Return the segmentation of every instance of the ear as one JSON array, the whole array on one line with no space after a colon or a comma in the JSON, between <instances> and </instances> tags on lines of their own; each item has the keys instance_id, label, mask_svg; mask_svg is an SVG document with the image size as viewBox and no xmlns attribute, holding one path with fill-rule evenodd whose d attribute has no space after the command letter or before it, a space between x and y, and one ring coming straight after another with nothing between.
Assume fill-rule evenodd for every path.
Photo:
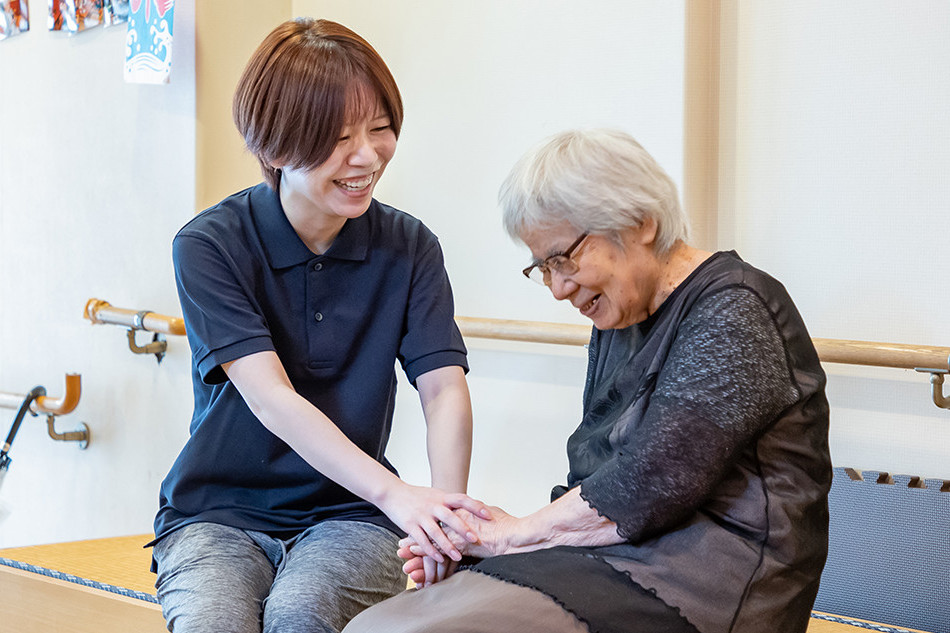
<instances>
[{"instance_id":1,"label":"ear","mask_svg":"<svg viewBox=\"0 0 950 633\"><path fill-rule=\"evenodd\" d=\"M638 234L637 239L639 243L645 246L649 245L652 246L655 242L658 229L658 224L655 218L648 216L638 228Z\"/></svg>"}]
</instances>

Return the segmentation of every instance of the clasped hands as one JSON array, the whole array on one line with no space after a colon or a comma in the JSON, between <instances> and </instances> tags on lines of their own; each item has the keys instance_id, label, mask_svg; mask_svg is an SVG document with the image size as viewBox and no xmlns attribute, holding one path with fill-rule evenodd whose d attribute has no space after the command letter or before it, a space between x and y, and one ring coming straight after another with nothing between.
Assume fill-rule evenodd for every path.
<instances>
[{"instance_id":1,"label":"clasped hands","mask_svg":"<svg viewBox=\"0 0 950 633\"><path fill-rule=\"evenodd\" d=\"M398 555L407 561L403 566L403 570L418 587L427 587L448 577L456 570L463 555L478 558L484 558L502 554L508 551L514 526L518 520L497 507L489 507L487 512L481 512L477 515L465 509L457 509L453 511L456 519L460 519L465 534L458 532L459 522L445 523L441 526L445 535L450 539L454 548L440 561L427 554L426 549L410 535L399 542Z\"/></svg>"}]
</instances>

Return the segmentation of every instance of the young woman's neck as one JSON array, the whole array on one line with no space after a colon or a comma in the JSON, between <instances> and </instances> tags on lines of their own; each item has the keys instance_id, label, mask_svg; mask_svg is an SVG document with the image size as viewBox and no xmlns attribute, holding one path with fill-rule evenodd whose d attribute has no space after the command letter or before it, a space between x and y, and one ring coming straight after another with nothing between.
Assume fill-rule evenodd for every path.
<instances>
[{"instance_id":1,"label":"young woman's neck","mask_svg":"<svg viewBox=\"0 0 950 633\"><path fill-rule=\"evenodd\" d=\"M280 200L286 217L297 234L307 247L316 254L324 254L330 247L347 220L343 217L327 215L314 208L310 202L297 196L287 193L281 187L280 194Z\"/></svg>"}]
</instances>

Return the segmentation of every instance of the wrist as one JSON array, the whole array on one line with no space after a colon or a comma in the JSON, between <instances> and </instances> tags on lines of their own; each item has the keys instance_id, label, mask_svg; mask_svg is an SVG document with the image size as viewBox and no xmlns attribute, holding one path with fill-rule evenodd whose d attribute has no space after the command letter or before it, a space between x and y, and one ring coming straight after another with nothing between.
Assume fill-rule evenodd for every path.
<instances>
[{"instance_id":1,"label":"wrist","mask_svg":"<svg viewBox=\"0 0 950 633\"><path fill-rule=\"evenodd\" d=\"M386 508L393 503L395 499L399 496L398 492L408 485L403 481L384 468L384 473L377 482L370 484L367 489L367 493L364 498L388 515Z\"/></svg>"},{"instance_id":2,"label":"wrist","mask_svg":"<svg viewBox=\"0 0 950 633\"><path fill-rule=\"evenodd\" d=\"M467 491L467 477L455 475L449 476L441 476L433 475L430 480L431 487L449 493L460 493L465 494Z\"/></svg>"},{"instance_id":3,"label":"wrist","mask_svg":"<svg viewBox=\"0 0 950 633\"><path fill-rule=\"evenodd\" d=\"M545 540L543 529L540 525L535 515L530 515L522 518L511 518L509 526L504 537L498 541L497 546L498 551L495 555L520 553L532 551L543 548Z\"/></svg>"}]
</instances>

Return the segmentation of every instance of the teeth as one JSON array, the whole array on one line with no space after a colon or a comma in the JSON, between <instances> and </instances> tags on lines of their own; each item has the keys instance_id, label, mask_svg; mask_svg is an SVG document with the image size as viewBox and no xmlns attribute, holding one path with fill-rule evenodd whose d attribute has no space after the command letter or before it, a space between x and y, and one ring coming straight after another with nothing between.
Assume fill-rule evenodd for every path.
<instances>
[{"instance_id":1,"label":"teeth","mask_svg":"<svg viewBox=\"0 0 950 633\"><path fill-rule=\"evenodd\" d=\"M369 174L368 176L355 180L336 180L335 183L342 188L349 191L357 191L362 190L369 186L373 182L374 174Z\"/></svg>"}]
</instances>

